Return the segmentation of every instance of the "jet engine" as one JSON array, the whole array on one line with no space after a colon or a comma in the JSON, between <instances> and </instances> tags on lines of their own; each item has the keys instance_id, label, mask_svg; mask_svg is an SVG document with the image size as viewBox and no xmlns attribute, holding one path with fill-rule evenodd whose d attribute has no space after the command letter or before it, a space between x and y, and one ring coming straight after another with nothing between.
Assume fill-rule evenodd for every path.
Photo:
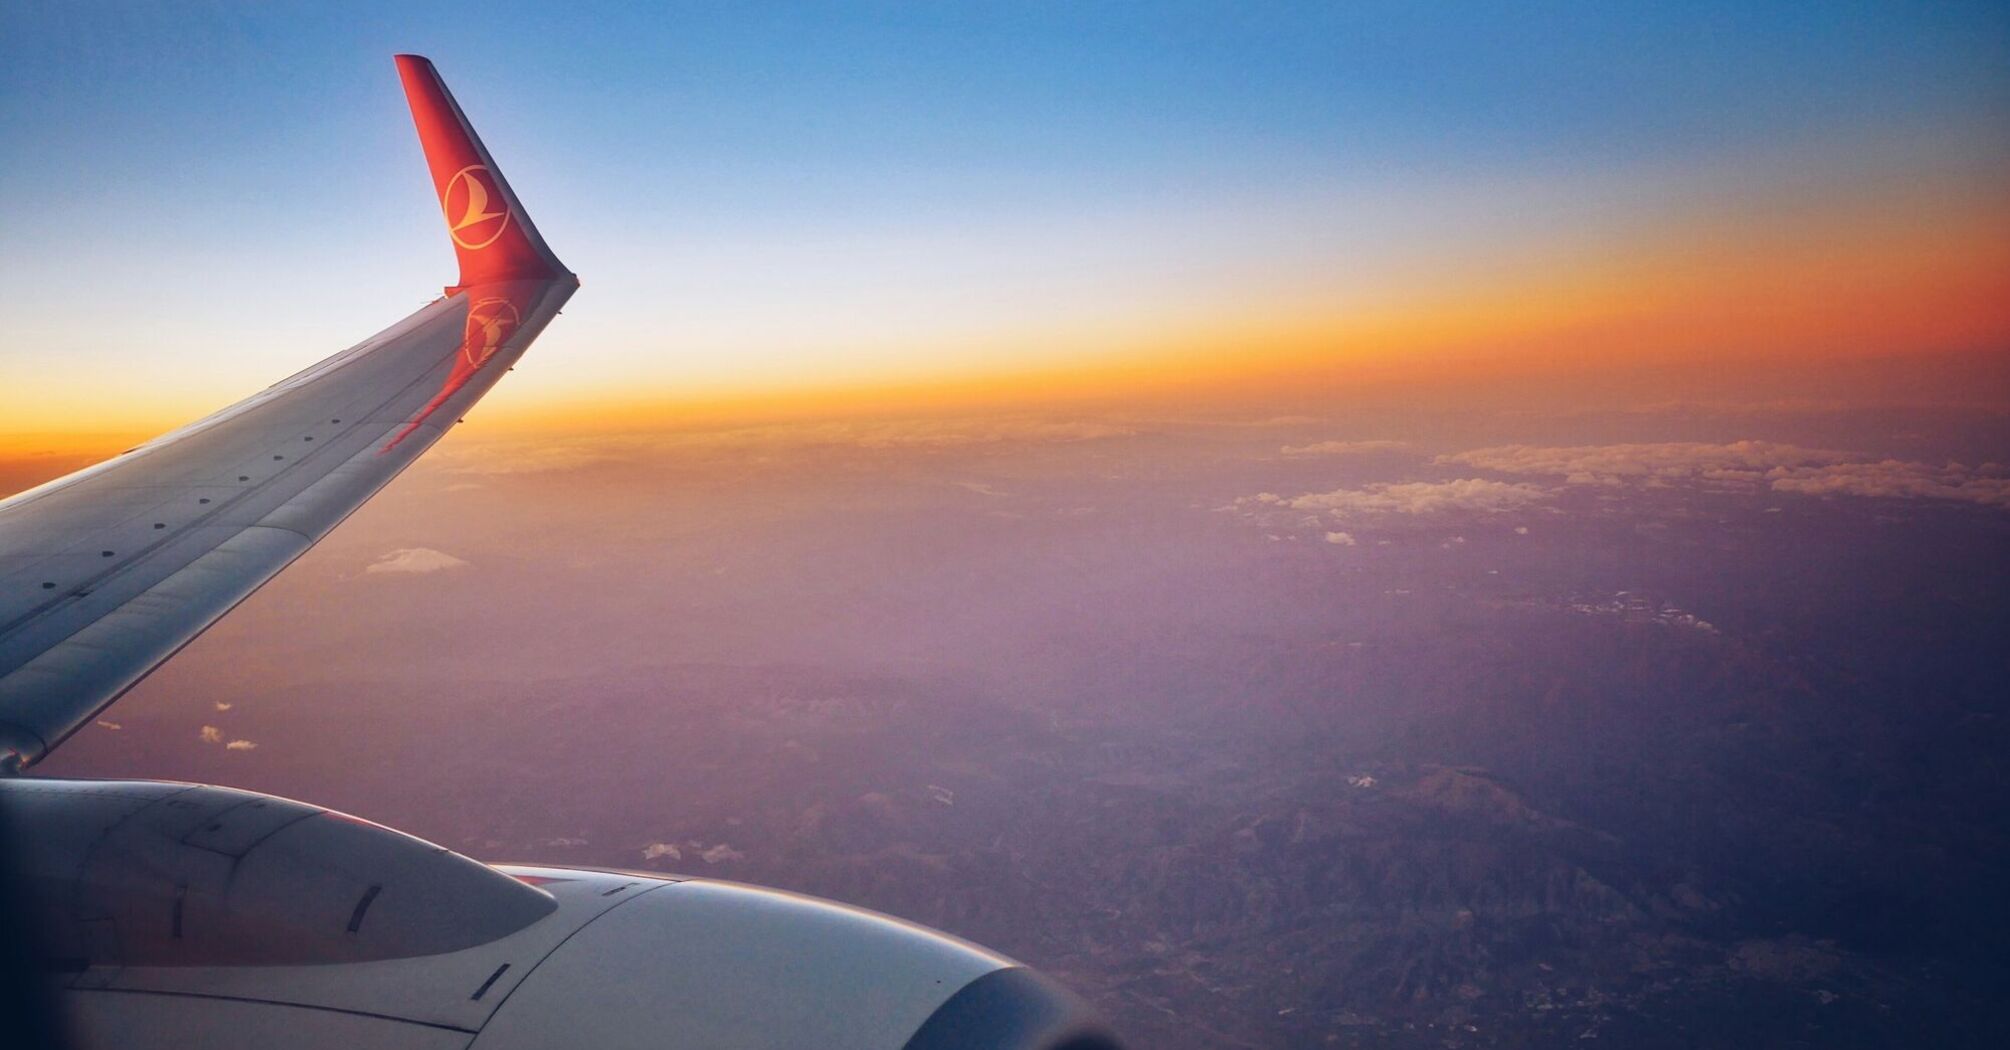
<instances>
[{"instance_id":1,"label":"jet engine","mask_svg":"<svg viewBox=\"0 0 2010 1050\"><path fill-rule=\"evenodd\" d=\"M1103 1050L1117 1043L1074 996L1020 964L958 939L881 915L789 893L719 881L617 871L486 865L406 834L320 807L236 789L165 782L9 778L0 787L20 849L16 855L76 1042L85 1047L356 1047L498 1050L541 1048L996 1048L1000 1050Z\"/></svg>"}]
</instances>

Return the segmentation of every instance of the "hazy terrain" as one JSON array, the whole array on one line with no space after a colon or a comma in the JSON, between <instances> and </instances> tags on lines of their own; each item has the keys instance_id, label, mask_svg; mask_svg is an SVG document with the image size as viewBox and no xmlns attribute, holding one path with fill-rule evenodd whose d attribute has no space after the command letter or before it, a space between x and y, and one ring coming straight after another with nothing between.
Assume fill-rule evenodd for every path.
<instances>
[{"instance_id":1,"label":"hazy terrain","mask_svg":"<svg viewBox=\"0 0 2010 1050\"><path fill-rule=\"evenodd\" d=\"M1144 1046L1836 1046L1989 1044L2004 993L2010 820L2010 428L1997 412L1860 410L1787 402L1548 416L1528 412L1196 418L1126 414L827 422L536 441L457 437L47 762L42 773L217 780L351 810L488 859L655 868L773 884L856 902L972 937L1063 976Z\"/></svg>"}]
</instances>

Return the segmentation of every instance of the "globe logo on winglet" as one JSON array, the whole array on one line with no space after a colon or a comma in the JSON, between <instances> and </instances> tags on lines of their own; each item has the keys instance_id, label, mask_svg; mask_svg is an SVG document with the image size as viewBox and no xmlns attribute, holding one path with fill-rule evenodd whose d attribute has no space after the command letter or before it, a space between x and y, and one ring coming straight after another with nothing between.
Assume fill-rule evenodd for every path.
<instances>
[{"instance_id":1,"label":"globe logo on winglet","mask_svg":"<svg viewBox=\"0 0 2010 1050\"><path fill-rule=\"evenodd\" d=\"M468 364L478 367L487 362L520 324L520 316L514 304L507 298L491 297L476 302L470 308L463 343L463 353Z\"/></svg>"},{"instance_id":2,"label":"globe logo on winglet","mask_svg":"<svg viewBox=\"0 0 2010 1050\"><path fill-rule=\"evenodd\" d=\"M462 248L473 250L485 248L499 238L508 225L511 212L506 196L501 192L492 173L483 165L470 165L457 172L449 179L441 200L451 237Z\"/></svg>"}]
</instances>

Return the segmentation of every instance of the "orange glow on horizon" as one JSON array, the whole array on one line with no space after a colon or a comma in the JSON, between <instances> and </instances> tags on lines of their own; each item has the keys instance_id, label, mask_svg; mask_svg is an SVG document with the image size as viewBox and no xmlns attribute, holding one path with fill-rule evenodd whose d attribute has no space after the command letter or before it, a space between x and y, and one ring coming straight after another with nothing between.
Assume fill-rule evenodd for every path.
<instances>
[{"instance_id":1,"label":"orange glow on horizon","mask_svg":"<svg viewBox=\"0 0 2010 1050\"><path fill-rule=\"evenodd\" d=\"M1620 243L1576 258L1538 260L1447 280L1443 285L1336 315L1331 310L1230 320L1079 346L1081 364L970 376L888 376L877 382L782 385L672 394L649 391L571 403L549 402L511 406L505 423L539 429L645 429L674 419L716 419L762 413L791 414L1115 401L1184 392L1259 395L1268 390L1466 382L1502 375L1540 376L1565 387L1586 373L1633 369L1709 369L1746 361L1815 367L1837 361L1978 352L2010 358L2010 206L1977 215L1881 215L1844 229L1810 230L1805 223L1698 226L1672 231L1654 251Z\"/></svg>"},{"instance_id":2,"label":"orange glow on horizon","mask_svg":"<svg viewBox=\"0 0 2010 1050\"><path fill-rule=\"evenodd\" d=\"M1537 376L1565 391L1591 374L1643 368L1709 368L1764 360L1811 368L1839 360L1957 352L2010 356L2010 199L1992 189L1978 193L1924 186L1776 203L1772 209L1663 219L1656 227L1592 241L1461 260L1434 279L1405 288L1338 291L1324 301L1282 306L1244 303L1240 314L1219 305L1195 316L1138 320L1124 329L1095 332L1022 331L992 335L999 347L1039 346L1026 367L961 374L912 366L886 374L676 389L641 380L632 388L547 393L523 379L503 385L480 413L485 423L519 429L623 430L753 416L1126 402L1171 396L1260 398L1275 390L1300 395L1392 384L1469 383L1500 375ZM67 453L156 434L217 408L154 390L109 403L102 389L79 387L71 399L14 416L21 432L0 435L0 454ZM548 356L530 359L539 369L563 367Z\"/></svg>"}]
</instances>

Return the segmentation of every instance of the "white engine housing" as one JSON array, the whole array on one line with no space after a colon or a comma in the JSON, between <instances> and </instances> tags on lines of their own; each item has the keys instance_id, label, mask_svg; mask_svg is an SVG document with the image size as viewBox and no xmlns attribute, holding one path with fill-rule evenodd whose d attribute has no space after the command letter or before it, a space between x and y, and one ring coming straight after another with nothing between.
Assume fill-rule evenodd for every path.
<instances>
[{"instance_id":1,"label":"white engine housing","mask_svg":"<svg viewBox=\"0 0 2010 1050\"><path fill-rule=\"evenodd\" d=\"M313 806L233 789L159 782L7 779L0 788L73 1030L81 1046L528 1048L891 1048L980 1047L1091 1050L1116 1045L1073 997L1015 962L953 937L859 909L757 887L649 874L482 864L399 832Z\"/></svg>"}]
</instances>

